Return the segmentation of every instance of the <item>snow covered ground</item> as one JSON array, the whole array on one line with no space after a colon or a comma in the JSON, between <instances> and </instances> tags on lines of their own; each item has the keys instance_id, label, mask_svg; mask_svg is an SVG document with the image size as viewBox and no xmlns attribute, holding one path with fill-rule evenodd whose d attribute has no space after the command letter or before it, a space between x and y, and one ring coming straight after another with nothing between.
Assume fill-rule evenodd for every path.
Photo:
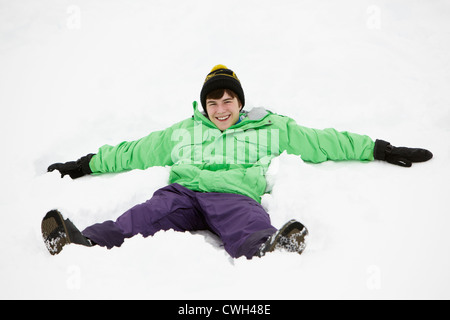
<instances>
[{"instance_id":1,"label":"snow covered ground","mask_svg":"<svg viewBox=\"0 0 450 320\"><path fill-rule=\"evenodd\" d=\"M0 299L81 299L85 298L160 299L450 299L450 211L449 207L450 147L450 1L386 0L282 0L232 0L225 2L205 0L39 0L0 0L0 133L2 149L0 159L0 228ZM332 127L384 139L398 146L425 147L435 153L432 161L406 169L382 162L305 164L298 158L284 154L273 162L269 178L274 190L262 200L277 228L292 217L304 222L310 232L309 246L302 256L279 252L254 260L228 258L219 241L208 233L160 232L151 238L135 237L116 250L67 246L59 256L49 256L40 235L40 221L48 210L58 208L81 228L116 217L130 207L151 197L153 192L167 183L168 167L72 180L45 171L50 163L74 160L104 145L136 139L191 116L193 100L198 100L203 79L213 66L220 63L234 69L244 86L248 108L262 106L295 119L302 125L318 128Z\"/></svg>"}]
</instances>

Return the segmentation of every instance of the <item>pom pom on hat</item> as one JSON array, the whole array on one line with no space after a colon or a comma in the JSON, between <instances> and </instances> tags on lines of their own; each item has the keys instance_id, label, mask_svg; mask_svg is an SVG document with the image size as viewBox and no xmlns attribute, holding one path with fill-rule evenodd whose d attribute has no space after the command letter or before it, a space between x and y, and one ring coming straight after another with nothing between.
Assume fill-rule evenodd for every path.
<instances>
[{"instance_id":1,"label":"pom pom on hat","mask_svg":"<svg viewBox=\"0 0 450 320\"><path fill-rule=\"evenodd\" d=\"M219 64L215 66L211 71L212 72L222 69L228 69L227 67L221 64Z\"/></svg>"}]
</instances>

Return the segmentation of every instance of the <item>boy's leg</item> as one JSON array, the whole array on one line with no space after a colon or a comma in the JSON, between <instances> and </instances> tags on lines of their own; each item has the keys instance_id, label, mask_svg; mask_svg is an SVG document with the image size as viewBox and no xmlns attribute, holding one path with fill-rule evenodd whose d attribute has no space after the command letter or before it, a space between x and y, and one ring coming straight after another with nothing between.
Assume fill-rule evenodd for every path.
<instances>
[{"instance_id":1,"label":"boy's leg","mask_svg":"<svg viewBox=\"0 0 450 320\"><path fill-rule=\"evenodd\" d=\"M145 237L150 236L161 230L167 230L172 229L180 231L204 230L208 229L204 219L197 209L194 192L177 184L173 184L156 191L151 199L144 203L135 206L123 214L115 221L107 221L97 224L91 226L82 231L82 234L101 246L105 246L110 249L115 246L120 247L125 239L133 237L134 235L141 234Z\"/></svg>"},{"instance_id":2,"label":"boy's leg","mask_svg":"<svg viewBox=\"0 0 450 320\"><path fill-rule=\"evenodd\" d=\"M196 193L198 203L210 228L222 239L226 251L234 258L245 256L250 259L255 255L261 245L273 234L278 230L271 225L269 215L258 202L246 196L236 194L220 193Z\"/></svg>"}]
</instances>

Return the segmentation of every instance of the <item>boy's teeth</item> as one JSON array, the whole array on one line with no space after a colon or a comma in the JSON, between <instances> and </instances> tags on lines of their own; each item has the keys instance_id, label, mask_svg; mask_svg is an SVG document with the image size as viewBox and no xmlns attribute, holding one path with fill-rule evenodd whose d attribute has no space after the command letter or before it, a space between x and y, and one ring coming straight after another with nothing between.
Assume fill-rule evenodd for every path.
<instances>
[{"instance_id":1,"label":"boy's teeth","mask_svg":"<svg viewBox=\"0 0 450 320\"><path fill-rule=\"evenodd\" d=\"M221 120L224 120L228 118L228 116L224 116L226 117L220 117L217 119Z\"/></svg>"}]
</instances>

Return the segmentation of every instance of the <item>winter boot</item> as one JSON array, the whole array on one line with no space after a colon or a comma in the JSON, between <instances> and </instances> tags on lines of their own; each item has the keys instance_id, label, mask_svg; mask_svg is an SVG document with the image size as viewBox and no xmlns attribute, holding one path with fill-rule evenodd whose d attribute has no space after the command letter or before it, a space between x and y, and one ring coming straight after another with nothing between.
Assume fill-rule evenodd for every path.
<instances>
[{"instance_id":1,"label":"winter boot","mask_svg":"<svg viewBox=\"0 0 450 320\"><path fill-rule=\"evenodd\" d=\"M290 252L296 252L300 254L303 252L306 246L306 238L308 235L308 231L304 225L299 222L295 220L290 220L280 229L274 234L263 244L261 246L256 254L257 257L262 257L268 252L272 252L277 249L284 250Z\"/></svg>"},{"instance_id":2,"label":"winter boot","mask_svg":"<svg viewBox=\"0 0 450 320\"><path fill-rule=\"evenodd\" d=\"M46 215L43 220L41 225L42 235L46 246L50 253L53 255L59 254L65 245L72 243L90 247L94 245L92 241L82 235L81 233L69 219L64 220L61 214L58 210L51 210Z\"/></svg>"}]
</instances>

